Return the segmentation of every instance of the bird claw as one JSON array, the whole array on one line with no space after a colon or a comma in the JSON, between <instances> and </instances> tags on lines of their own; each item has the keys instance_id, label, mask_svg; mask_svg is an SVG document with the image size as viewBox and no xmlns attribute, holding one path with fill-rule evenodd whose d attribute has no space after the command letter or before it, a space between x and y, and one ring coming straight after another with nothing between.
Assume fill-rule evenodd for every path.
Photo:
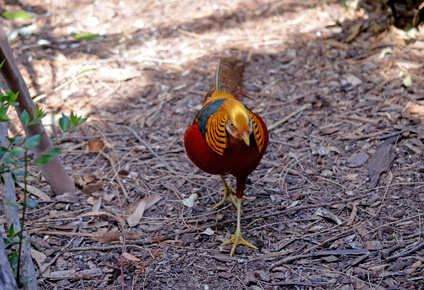
<instances>
[{"instance_id":1,"label":"bird claw","mask_svg":"<svg viewBox=\"0 0 424 290\"><path fill-rule=\"evenodd\" d=\"M235 198L234 199L235 193L228 183L225 180L224 176L221 175L221 178L225 187L225 190L224 195L222 199L219 203L212 207L212 209L215 209L223 205L226 201L230 201L234 206L237 210L238 209L238 205ZM246 200L250 200L250 198L243 196L242 199Z\"/></svg>"},{"instance_id":2,"label":"bird claw","mask_svg":"<svg viewBox=\"0 0 424 290\"><path fill-rule=\"evenodd\" d=\"M218 203L214 206L211 208L214 209L219 208L221 206L227 201L231 202L237 210L238 206L237 203L235 199L232 195L226 193L220 202ZM246 200L250 200L250 198L243 196L242 199Z\"/></svg>"},{"instance_id":3,"label":"bird claw","mask_svg":"<svg viewBox=\"0 0 424 290\"><path fill-rule=\"evenodd\" d=\"M212 209L215 209L223 205L226 201L230 201L234 206L237 210L237 204L234 199L233 196L226 193L223 198L219 203L212 207Z\"/></svg>"},{"instance_id":4,"label":"bird claw","mask_svg":"<svg viewBox=\"0 0 424 290\"><path fill-rule=\"evenodd\" d=\"M225 242L221 244L221 247L224 246L231 244L233 244L233 246L231 250L230 255L231 256L234 254L236 247L240 244L247 246L254 249L257 249L257 247L246 241L241 235L242 234L236 235L238 234L234 234L229 241Z\"/></svg>"}]
</instances>

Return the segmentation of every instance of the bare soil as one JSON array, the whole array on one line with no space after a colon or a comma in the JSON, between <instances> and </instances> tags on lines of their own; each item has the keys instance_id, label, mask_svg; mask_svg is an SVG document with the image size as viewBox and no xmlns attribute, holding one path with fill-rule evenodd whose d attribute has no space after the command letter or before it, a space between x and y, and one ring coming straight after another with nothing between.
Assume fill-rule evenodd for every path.
<instances>
[{"instance_id":1,"label":"bare soil","mask_svg":"<svg viewBox=\"0 0 424 290\"><path fill-rule=\"evenodd\" d=\"M345 10L340 1L277 1L255 0L231 1L118 1L2 0L3 10L25 10L39 16L27 21L1 20L6 33L33 24L33 28L10 41L25 79L36 102L50 113L45 123L56 143L64 149L61 158L76 183L77 191L55 197L35 166L30 172L37 180L32 185L50 196L46 199L32 195L40 204L29 211L28 220L41 289L121 289L177 289L421 289L424 284L424 248L415 248L423 243L423 181L424 52L423 25L415 33L392 26L392 15L378 0L373 4L361 3L361 8ZM183 133L193 119L211 83L219 57L244 56L250 59L244 75L244 88L252 99L242 100L248 107L262 116L269 128L270 144L262 162L249 178L246 195L251 198L243 203L242 231L245 238L257 246L258 251L239 245L234 256L229 256L230 247L218 248L235 230L236 212L230 203L217 210L210 209L220 200L223 190L220 178L201 172L186 157L183 145ZM62 136L55 124L62 113L72 111L90 118L78 131ZM79 41L72 35L87 32L102 35L98 41ZM195 194L199 197L190 207L182 202ZM140 221L134 220L133 211L144 214ZM19 127L10 127L11 135L20 131ZM147 204L144 213L139 205L141 200Z\"/></svg>"}]
</instances>

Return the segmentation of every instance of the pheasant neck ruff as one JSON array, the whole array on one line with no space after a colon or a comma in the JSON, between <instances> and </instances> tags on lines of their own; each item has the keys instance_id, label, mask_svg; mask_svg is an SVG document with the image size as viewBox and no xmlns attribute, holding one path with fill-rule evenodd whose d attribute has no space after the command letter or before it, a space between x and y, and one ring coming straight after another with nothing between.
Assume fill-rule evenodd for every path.
<instances>
[{"instance_id":1,"label":"pheasant neck ruff","mask_svg":"<svg viewBox=\"0 0 424 290\"><path fill-rule=\"evenodd\" d=\"M227 133L225 128L228 118L232 115L231 110L235 108L238 110L242 110L246 112L252 123L253 133L256 144L260 153L263 149L264 145L264 129L255 114L248 109L231 95L222 91L215 91L208 102L203 107L196 118L196 122L198 125L203 137L210 148L216 153L222 156L225 150L228 146L228 142Z\"/></svg>"}]
</instances>

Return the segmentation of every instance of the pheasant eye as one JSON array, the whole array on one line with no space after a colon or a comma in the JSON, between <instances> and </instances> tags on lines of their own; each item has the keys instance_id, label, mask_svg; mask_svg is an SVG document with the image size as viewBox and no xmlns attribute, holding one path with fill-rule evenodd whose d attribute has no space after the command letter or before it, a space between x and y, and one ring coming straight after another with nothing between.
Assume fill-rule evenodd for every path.
<instances>
[{"instance_id":1,"label":"pheasant eye","mask_svg":"<svg viewBox=\"0 0 424 290\"><path fill-rule=\"evenodd\" d=\"M232 127L233 129L234 125L231 121L230 126L231 127Z\"/></svg>"}]
</instances>

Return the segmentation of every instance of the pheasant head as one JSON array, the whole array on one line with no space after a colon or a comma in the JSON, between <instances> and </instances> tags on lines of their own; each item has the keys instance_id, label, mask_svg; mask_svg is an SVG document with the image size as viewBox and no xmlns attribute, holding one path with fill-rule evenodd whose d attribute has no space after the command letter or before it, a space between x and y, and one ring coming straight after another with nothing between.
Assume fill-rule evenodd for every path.
<instances>
[{"instance_id":1,"label":"pheasant head","mask_svg":"<svg viewBox=\"0 0 424 290\"><path fill-rule=\"evenodd\" d=\"M225 127L230 136L236 139L243 140L248 147L250 144L250 136L252 133L252 122L250 117L249 112L241 102L233 98L223 103L222 108L227 114L227 119Z\"/></svg>"}]
</instances>

